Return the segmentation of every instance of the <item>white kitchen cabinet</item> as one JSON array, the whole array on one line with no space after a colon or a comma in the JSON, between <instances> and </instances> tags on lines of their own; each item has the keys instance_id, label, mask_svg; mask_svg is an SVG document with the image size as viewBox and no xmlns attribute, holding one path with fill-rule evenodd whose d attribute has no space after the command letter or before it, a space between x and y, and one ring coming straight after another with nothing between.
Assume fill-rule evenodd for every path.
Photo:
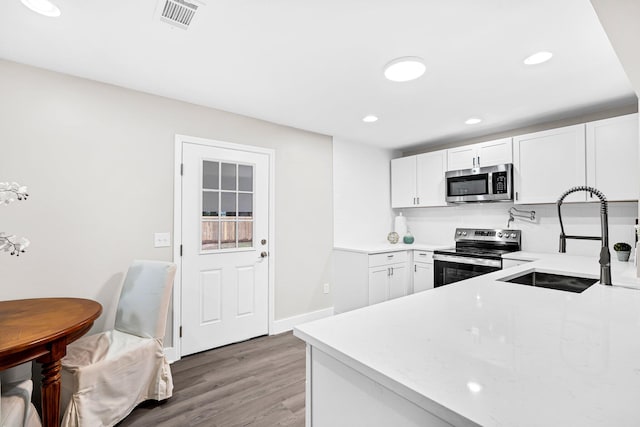
<instances>
[{"instance_id":1,"label":"white kitchen cabinet","mask_svg":"<svg viewBox=\"0 0 640 427\"><path fill-rule=\"evenodd\" d=\"M585 124L581 124L513 137L514 161L514 172L515 204L556 203L561 194L572 187L585 185L586 180L585 153ZM586 201L586 192L576 192L565 198L565 202L573 202Z\"/></svg>"},{"instance_id":2,"label":"white kitchen cabinet","mask_svg":"<svg viewBox=\"0 0 640 427\"><path fill-rule=\"evenodd\" d=\"M586 155L587 185L596 188L604 193L608 201L619 201L638 200L639 194L638 154L639 132L638 113L586 123ZM589 201L598 199L592 196L587 195Z\"/></svg>"},{"instance_id":3,"label":"white kitchen cabinet","mask_svg":"<svg viewBox=\"0 0 640 427\"><path fill-rule=\"evenodd\" d=\"M410 156L391 160L391 195L393 208L412 207L416 205L417 191L417 156Z\"/></svg>"},{"instance_id":4,"label":"white kitchen cabinet","mask_svg":"<svg viewBox=\"0 0 640 427\"><path fill-rule=\"evenodd\" d=\"M409 293L410 286L409 267L409 256L407 250L370 254L365 252L338 249L334 251L334 313L340 313L363 307L406 295Z\"/></svg>"},{"instance_id":5,"label":"white kitchen cabinet","mask_svg":"<svg viewBox=\"0 0 640 427\"><path fill-rule=\"evenodd\" d=\"M391 160L391 188L392 208L446 206L445 193L445 175L447 164L447 154L446 149L417 155Z\"/></svg>"},{"instance_id":6,"label":"white kitchen cabinet","mask_svg":"<svg viewBox=\"0 0 640 427\"><path fill-rule=\"evenodd\" d=\"M458 147L447 150L447 171L466 169L504 164L513 162L513 152L512 137Z\"/></svg>"},{"instance_id":7,"label":"white kitchen cabinet","mask_svg":"<svg viewBox=\"0 0 640 427\"><path fill-rule=\"evenodd\" d=\"M434 288L434 276L433 253L432 251L425 251L413 250L413 293L415 293Z\"/></svg>"}]
</instances>

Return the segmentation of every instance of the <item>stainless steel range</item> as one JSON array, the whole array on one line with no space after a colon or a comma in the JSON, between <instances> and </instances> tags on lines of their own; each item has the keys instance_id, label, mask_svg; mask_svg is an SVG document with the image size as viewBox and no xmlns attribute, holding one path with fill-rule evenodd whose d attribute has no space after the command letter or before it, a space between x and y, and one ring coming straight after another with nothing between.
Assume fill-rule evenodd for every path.
<instances>
[{"instance_id":1,"label":"stainless steel range","mask_svg":"<svg viewBox=\"0 0 640 427\"><path fill-rule=\"evenodd\" d=\"M434 251L434 286L438 287L502 269L502 255L510 252L519 251L521 244L521 230L485 229L457 228L455 232L455 248L438 250Z\"/></svg>"}]
</instances>

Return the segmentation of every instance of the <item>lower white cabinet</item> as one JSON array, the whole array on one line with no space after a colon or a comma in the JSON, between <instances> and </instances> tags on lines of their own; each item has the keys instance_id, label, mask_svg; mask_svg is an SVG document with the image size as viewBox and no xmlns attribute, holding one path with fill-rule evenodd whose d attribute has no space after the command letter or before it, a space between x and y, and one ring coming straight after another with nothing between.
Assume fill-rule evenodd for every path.
<instances>
[{"instance_id":1,"label":"lower white cabinet","mask_svg":"<svg viewBox=\"0 0 640 427\"><path fill-rule=\"evenodd\" d=\"M364 252L358 252L349 250L338 249L334 251L334 312L339 313L348 311L407 295L410 290L411 279L408 273L410 260L409 256L410 252L405 250L371 254Z\"/></svg>"},{"instance_id":2,"label":"lower white cabinet","mask_svg":"<svg viewBox=\"0 0 640 427\"><path fill-rule=\"evenodd\" d=\"M393 264L369 268L369 305L377 303L407 295L408 291L407 266L406 262L399 264Z\"/></svg>"},{"instance_id":3,"label":"lower white cabinet","mask_svg":"<svg viewBox=\"0 0 640 427\"><path fill-rule=\"evenodd\" d=\"M434 276L433 251L423 251L413 250L413 293L420 292L426 290L433 289L434 285Z\"/></svg>"}]
</instances>

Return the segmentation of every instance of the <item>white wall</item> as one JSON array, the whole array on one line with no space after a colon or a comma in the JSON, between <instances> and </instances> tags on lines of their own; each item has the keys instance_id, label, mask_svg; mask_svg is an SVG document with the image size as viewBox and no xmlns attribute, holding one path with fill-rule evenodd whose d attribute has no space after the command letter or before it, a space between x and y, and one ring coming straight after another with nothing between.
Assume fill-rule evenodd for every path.
<instances>
[{"instance_id":1,"label":"white wall","mask_svg":"<svg viewBox=\"0 0 640 427\"><path fill-rule=\"evenodd\" d=\"M335 138L333 138L333 156L334 178L333 186L334 196L334 244L338 247L356 244L382 242L386 240L387 235L393 228L393 213L390 207L390 160L399 154L393 151Z\"/></svg>"},{"instance_id":2,"label":"white wall","mask_svg":"<svg viewBox=\"0 0 640 427\"><path fill-rule=\"evenodd\" d=\"M400 210L407 216L408 226L418 242L453 245L455 227L506 228L509 215L508 211L513 203L484 203L482 204L463 204L455 206L435 208L417 208ZM556 204L546 204L544 205L516 205L517 209L536 210L536 218L534 222L517 218L511 225L512 229L522 229L522 249L526 251L539 252L558 252L558 239L560 231ZM566 234L600 236L600 228L599 203L563 203L562 208L563 222ZM609 237L611 251L614 243L622 241L634 245L634 227L638 212L637 202L609 202ZM567 254L598 256L600 241L589 241L567 240Z\"/></svg>"},{"instance_id":3,"label":"white wall","mask_svg":"<svg viewBox=\"0 0 640 427\"><path fill-rule=\"evenodd\" d=\"M0 60L0 181L13 180L29 187L30 200L0 208L0 230L30 237L32 244L28 252L16 259L0 253L0 299L60 296L92 298L103 304L104 310L94 329L112 327L122 277L133 258L172 260L172 248L153 248L153 232L172 231L173 213L174 135L181 134L275 149L275 232L275 320L331 307L331 295L322 294L322 284L330 281L333 240L332 139L328 137L242 116Z\"/></svg>"}]
</instances>

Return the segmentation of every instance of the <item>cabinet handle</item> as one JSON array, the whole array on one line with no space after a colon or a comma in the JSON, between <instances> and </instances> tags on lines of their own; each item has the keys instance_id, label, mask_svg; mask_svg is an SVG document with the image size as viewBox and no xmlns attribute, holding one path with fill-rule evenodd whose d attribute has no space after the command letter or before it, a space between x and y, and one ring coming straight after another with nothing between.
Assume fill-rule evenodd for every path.
<instances>
[{"instance_id":1,"label":"cabinet handle","mask_svg":"<svg viewBox=\"0 0 640 427\"><path fill-rule=\"evenodd\" d=\"M421 198L417 197L417 202L418 206L420 203L420 199Z\"/></svg>"},{"instance_id":2,"label":"cabinet handle","mask_svg":"<svg viewBox=\"0 0 640 427\"><path fill-rule=\"evenodd\" d=\"M389 275L393 276L394 270L394 268L392 267L390 268L391 274Z\"/></svg>"},{"instance_id":3,"label":"cabinet handle","mask_svg":"<svg viewBox=\"0 0 640 427\"><path fill-rule=\"evenodd\" d=\"M388 255L387 254L387 258L391 259L392 258L395 256L392 254Z\"/></svg>"},{"instance_id":4,"label":"cabinet handle","mask_svg":"<svg viewBox=\"0 0 640 427\"><path fill-rule=\"evenodd\" d=\"M515 194L516 198L515 196L516 202L518 199L518 192L516 192Z\"/></svg>"},{"instance_id":5,"label":"cabinet handle","mask_svg":"<svg viewBox=\"0 0 640 427\"><path fill-rule=\"evenodd\" d=\"M414 265L414 272L417 272L417 265Z\"/></svg>"},{"instance_id":6,"label":"cabinet handle","mask_svg":"<svg viewBox=\"0 0 640 427\"><path fill-rule=\"evenodd\" d=\"M419 253L419 256L427 256L427 254L425 253Z\"/></svg>"},{"instance_id":7,"label":"cabinet handle","mask_svg":"<svg viewBox=\"0 0 640 427\"><path fill-rule=\"evenodd\" d=\"M478 155L477 160L478 167L480 167L480 155L479 157Z\"/></svg>"},{"instance_id":8,"label":"cabinet handle","mask_svg":"<svg viewBox=\"0 0 640 427\"><path fill-rule=\"evenodd\" d=\"M389 268L387 268L387 275L390 276L391 274L391 269Z\"/></svg>"},{"instance_id":9,"label":"cabinet handle","mask_svg":"<svg viewBox=\"0 0 640 427\"><path fill-rule=\"evenodd\" d=\"M473 166L475 169L476 165L476 159L474 156L473 161Z\"/></svg>"}]
</instances>

